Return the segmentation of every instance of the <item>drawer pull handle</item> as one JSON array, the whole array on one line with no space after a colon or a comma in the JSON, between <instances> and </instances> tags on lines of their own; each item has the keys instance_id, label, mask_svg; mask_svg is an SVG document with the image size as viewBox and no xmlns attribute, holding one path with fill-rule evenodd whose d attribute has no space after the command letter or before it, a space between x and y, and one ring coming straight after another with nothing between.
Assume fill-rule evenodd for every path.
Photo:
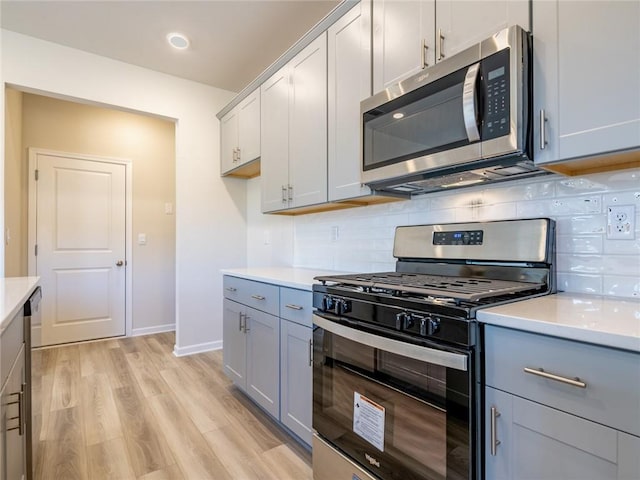
<instances>
[{"instance_id":1,"label":"drawer pull handle","mask_svg":"<svg viewBox=\"0 0 640 480\"><path fill-rule=\"evenodd\" d=\"M285 307L288 308L295 310L303 310L303 307L298 305L292 304L286 304Z\"/></svg>"},{"instance_id":2,"label":"drawer pull handle","mask_svg":"<svg viewBox=\"0 0 640 480\"><path fill-rule=\"evenodd\" d=\"M261 295L251 295L252 298L258 300L265 300L265 297Z\"/></svg>"},{"instance_id":3,"label":"drawer pull handle","mask_svg":"<svg viewBox=\"0 0 640 480\"><path fill-rule=\"evenodd\" d=\"M492 406L490 410L491 412L490 437L491 435L490 442L490 448L492 456L496 456L497 452L497 447L501 442L497 438L497 419L500 415L495 406Z\"/></svg>"},{"instance_id":4,"label":"drawer pull handle","mask_svg":"<svg viewBox=\"0 0 640 480\"><path fill-rule=\"evenodd\" d=\"M226 290L230 292L234 292L238 290L237 289L233 287L226 287Z\"/></svg>"},{"instance_id":5,"label":"drawer pull handle","mask_svg":"<svg viewBox=\"0 0 640 480\"><path fill-rule=\"evenodd\" d=\"M583 382L577 377L573 379L553 374L546 372L541 368L536 369L527 367L525 367L524 372L552 380L571 385L577 387L582 388L586 388L587 384Z\"/></svg>"}]
</instances>

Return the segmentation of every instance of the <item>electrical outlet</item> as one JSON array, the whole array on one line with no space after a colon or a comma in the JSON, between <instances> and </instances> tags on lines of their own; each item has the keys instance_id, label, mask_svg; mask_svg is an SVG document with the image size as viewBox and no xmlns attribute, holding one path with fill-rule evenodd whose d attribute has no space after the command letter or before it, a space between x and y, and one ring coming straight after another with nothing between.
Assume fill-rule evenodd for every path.
<instances>
[{"instance_id":1,"label":"electrical outlet","mask_svg":"<svg viewBox=\"0 0 640 480\"><path fill-rule=\"evenodd\" d=\"M607 226L607 239L635 239L635 205L616 205L608 207Z\"/></svg>"}]
</instances>

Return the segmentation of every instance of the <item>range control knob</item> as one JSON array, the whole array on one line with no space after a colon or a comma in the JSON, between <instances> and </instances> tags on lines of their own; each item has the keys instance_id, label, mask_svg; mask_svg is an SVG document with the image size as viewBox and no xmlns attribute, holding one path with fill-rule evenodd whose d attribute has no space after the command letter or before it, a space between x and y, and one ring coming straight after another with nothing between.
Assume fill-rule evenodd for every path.
<instances>
[{"instance_id":1,"label":"range control knob","mask_svg":"<svg viewBox=\"0 0 640 480\"><path fill-rule=\"evenodd\" d=\"M405 323L410 316L407 312L401 312L396 314L395 322L395 326L396 330L401 330L405 324Z\"/></svg>"},{"instance_id":2,"label":"range control knob","mask_svg":"<svg viewBox=\"0 0 640 480\"><path fill-rule=\"evenodd\" d=\"M431 336L435 334L439 331L440 327L440 319L436 317L429 317L420 319L420 336Z\"/></svg>"},{"instance_id":3,"label":"range control knob","mask_svg":"<svg viewBox=\"0 0 640 480\"><path fill-rule=\"evenodd\" d=\"M347 300L343 299L338 299L335 303L335 313L338 315L343 315L350 312L351 310L351 302Z\"/></svg>"},{"instance_id":4,"label":"range control knob","mask_svg":"<svg viewBox=\"0 0 640 480\"><path fill-rule=\"evenodd\" d=\"M329 311L333 310L335 301L334 300L332 296L328 295L324 295L322 299L322 310L325 311Z\"/></svg>"}]
</instances>

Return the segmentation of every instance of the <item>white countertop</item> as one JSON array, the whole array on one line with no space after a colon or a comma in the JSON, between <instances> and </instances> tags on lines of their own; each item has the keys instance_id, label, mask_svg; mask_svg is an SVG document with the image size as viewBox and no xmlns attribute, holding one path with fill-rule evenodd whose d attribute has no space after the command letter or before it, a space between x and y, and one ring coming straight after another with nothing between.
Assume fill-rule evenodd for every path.
<instances>
[{"instance_id":1,"label":"white countertop","mask_svg":"<svg viewBox=\"0 0 640 480\"><path fill-rule=\"evenodd\" d=\"M640 301L616 297L612 297L566 293L560 293L481 310L477 312L477 319L483 323L496 325L610 347L640 352Z\"/></svg>"},{"instance_id":2,"label":"white countertop","mask_svg":"<svg viewBox=\"0 0 640 480\"><path fill-rule=\"evenodd\" d=\"M25 302L33 292L39 283L39 277L9 277L0 279L0 307L2 314L0 326L0 332L4 331L8 324L23 307Z\"/></svg>"},{"instance_id":3,"label":"white countertop","mask_svg":"<svg viewBox=\"0 0 640 480\"><path fill-rule=\"evenodd\" d=\"M290 267L258 267L255 268L222 269L221 273L225 275L229 275L251 280L279 285L292 288L311 291L313 283L319 283L314 281L314 277L325 275L333 275L346 272L340 272L325 270Z\"/></svg>"}]
</instances>

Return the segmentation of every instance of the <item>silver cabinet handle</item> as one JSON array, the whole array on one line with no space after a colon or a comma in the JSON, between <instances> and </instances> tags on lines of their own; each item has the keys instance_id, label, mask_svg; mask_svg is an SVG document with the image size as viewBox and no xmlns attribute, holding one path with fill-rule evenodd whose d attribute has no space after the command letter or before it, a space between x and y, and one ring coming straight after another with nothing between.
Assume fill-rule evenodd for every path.
<instances>
[{"instance_id":1,"label":"silver cabinet handle","mask_svg":"<svg viewBox=\"0 0 640 480\"><path fill-rule=\"evenodd\" d=\"M497 438L497 419L500 415L495 406L492 406L490 412L491 410L490 427L490 451L492 456L496 456L497 452L497 447L501 442Z\"/></svg>"},{"instance_id":2,"label":"silver cabinet handle","mask_svg":"<svg viewBox=\"0 0 640 480\"><path fill-rule=\"evenodd\" d=\"M243 317L244 315L241 311L239 314L239 331L243 332Z\"/></svg>"},{"instance_id":3,"label":"silver cabinet handle","mask_svg":"<svg viewBox=\"0 0 640 480\"><path fill-rule=\"evenodd\" d=\"M240 162L241 160L241 150L239 146L237 149L237 161Z\"/></svg>"},{"instance_id":4,"label":"silver cabinet handle","mask_svg":"<svg viewBox=\"0 0 640 480\"><path fill-rule=\"evenodd\" d=\"M480 63L476 63L468 68L463 85L463 116L465 127L469 142L480 141L480 137L476 115L477 108L476 103L476 81L479 71Z\"/></svg>"},{"instance_id":5,"label":"silver cabinet handle","mask_svg":"<svg viewBox=\"0 0 640 480\"><path fill-rule=\"evenodd\" d=\"M293 187L292 185L288 185L288 200L291 201L293 200Z\"/></svg>"},{"instance_id":6,"label":"silver cabinet handle","mask_svg":"<svg viewBox=\"0 0 640 480\"><path fill-rule=\"evenodd\" d=\"M282 187L282 202L286 204L287 202L287 188L284 184Z\"/></svg>"},{"instance_id":7,"label":"silver cabinet handle","mask_svg":"<svg viewBox=\"0 0 640 480\"><path fill-rule=\"evenodd\" d=\"M21 387L21 391L18 392L10 393L9 396L17 395L18 399L15 401L6 403L6 405L18 405L18 415L15 417L11 417L7 420L17 420L19 424L15 427L5 429L8 431L18 430L20 436L24 435L24 428L25 420L24 422L25 410L25 392L26 384L22 383Z\"/></svg>"},{"instance_id":8,"label":"silver cabinet handle","mask_svg":"<svg viewBox=\"0 0 640 480\"><path fill-rule=\"evenodd\" d=\"M286 304L285 307L290 309L297 310L303 310L303 307L298 305L292 304Z\"/></svg>"},{"instance_id":9,"label":"silver cabinet handle","mask_svg":"<svg viewBox=\"0 0 640 480\"><path fill-rule=\"evenodd\" d=\"M236 288L232 287L226 287L226 290L230 292L236 292L237 290Z\"/></svg>"},{"instance_id":10,"label":"silver cabinet handle","mask_svg":"<svg viewBox=\"0 0 640 480\"><path fill-rule=\"evenodd\" d=\"M249 332L250 330L247 325L248 325L248 322L247 322L250 317L249 316L245 314L244 317L244 325L243 330L245 334Z\"/></svg>"},{"instance_id":11,"label":"silver cabinet handle","mask_svg":"<svg viewBox=\"0 0 640 480\"><path fill-rule=\"evenodd\" d=\"M439 48L438 61L439 61L445 58L445 55L443 51L443 45L445 37L442 33L442 29L438 29L438 40Z\"/></svg>"},{"instance_id":12,"label":"silver cabinet handle","mask_svg":"<svg viewBox=\"0 0 640 480\"><path fill-rule=\"evenodd\" d=\"M238 158L237 157L237 148L234 148L233 151L232 155L232 159L233 163L237 162Z\"/></svg>"},{"instance_id":13,"label":"silver cabinet handle","mask_svg":"<svg viewBox=\"0 0 640 480\"><path fill-rule=\"evenodd\" d=\"M259 301L265 300L266 297L259 295L251 295L251 297L257 300L261 300Z\"/></svg>"},{"instance_id":14,"label":"silver cabinet handle","mask_svg":"<svg viewBox=\"0 0 640 480\"><path fill-rule=\"evenodd\" d=\"M425 68L429 66L427 62L427 54L428 46L426 42L426 39L423 38L421 44L421 62L422 68Z\"/></svg>"},{"instance_id":15,"label":"silver cabinet handle","mask_svg":"<svg viewBox=\"0 0 640 480\"><path fill-rule=\"evenodd\" d=\"M527 367L523 368L525 373L531 374L570 385L581 388L586 388L587 384L576 377L573 379L561 376L546 372L541 368L536 369Z\"/></svg>"},{"instance_id":16,"label":"silver cabinet handle","mask_svg":"<svg viewBox=\"0 0 640 480\"><path fill-rule=\"evenodd\" d=\"M115 265L119 267L124 265L124 262L122 260L118 260Z\"/></svg>"},{"instance_id":17,"label":"silver cabinet handle","mask_svg":"<svg viewBox=\"0 0 640 480\"><path fill-rule=\"evenodd\" d=\"M540 124L539 129L540 127L540 149L543 151L548 143L546 139L546 123L548 120L544 109L541 109L540 112L539 122Z\"/></svg>"},{"instance_id":18,"label":"silver cabinet handle","mask_svg":"<svg viewBox=\"0 0 640 480\"><path fill-rule=\"evenodd\" d=\"M313 356L313 342L311 338L309 341L309 364L310 368L312 366Z\"/></svg>"}]
</instances>

